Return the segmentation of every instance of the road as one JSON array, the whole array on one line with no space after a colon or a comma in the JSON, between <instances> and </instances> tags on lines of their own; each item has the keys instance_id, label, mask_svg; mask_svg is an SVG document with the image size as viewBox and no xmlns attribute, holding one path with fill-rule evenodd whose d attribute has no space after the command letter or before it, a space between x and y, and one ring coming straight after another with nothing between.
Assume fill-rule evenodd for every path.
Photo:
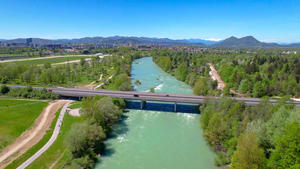
<instances>
[{"instance_id":1,"label":"road","mask_svg":"<svg viewBox=\"0 0 300 169\"><path fill-rule=\"evenodd\" d=\"M52 66L59 65L67 64L74 63L78 63L82 60L71 60L73 61L69 61L56 63L51 64ZM86 62L90 62L91 60L91 58L89 58L85 59Z\"/></svg>"},{"instance_id":2,"label":"road","mask_svg":"<svg viewBox=\"0 0 300 169\"><path fill-rule=\"evenodd\" d=\"M58 135L62 124L63 118L67 109L68 106L71 101L68 101L63 107L58 118L52 135L48 142L37 152L23 163L16 169L24 169L28 166L36 159L40 156L53 144L56 139Z\"/></svg>"},{"instance_id":3,"label":"road","mask_svg":"<svg viewBox=\"0 0 300 169\"><path fill-rule=\"evenodd\" d=\"M0 63L16 62L20 61L24 61L37 60L47 59L56 58L69 57L84 56L88 57L92 57L94 55L63 55L61 56L51 56L43 57L33 58L17 59L6 60L0 61Z\"/></svg>"},{"instance_id":4,"label":"road","mask_svg":"<svg viewBox=\"0 0 300 169\"><path fill-rule=\"evenodd\" d=\"M207 100L212 101L217 101L222 97L202 96L192 95L178 94L156 93L143 92L131 91L122 91L100 90L78 89L76 88L47 88L47 90L60 95L62 96L71 97L78 97L101 96L106 96L110 97L121 98L129 100L155 101L165 102L182 103L200 104ZM256 105L260 103L261 99L257 98L237 97L227 97L229 98L244 102L249 105ZM288 101L285 103L290 104L294 104L299 107L300 107L300 102L296 101L292 102L293 101ZM278 101L275 99L270 99L268 100L272 103L276 103ZM25 87L23 86L12 86L12 85L8 87ZM36 89L42 89L44 88L38 87L33 87Z\"/></svg>"}]
</instances>

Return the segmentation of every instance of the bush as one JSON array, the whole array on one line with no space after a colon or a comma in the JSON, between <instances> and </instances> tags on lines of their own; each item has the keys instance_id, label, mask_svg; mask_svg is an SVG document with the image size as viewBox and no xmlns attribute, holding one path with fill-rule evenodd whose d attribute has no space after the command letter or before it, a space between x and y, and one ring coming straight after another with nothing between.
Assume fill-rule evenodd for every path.
<instances>
[{"instance_id":1,"label":"bush","mask_svg":"<svg viewBox=\"0 0 300 169\"><path fill-rule=\"evenodd\" d=\"M220 152L218 153L217 154L217 155L214 160L215 165L218 166L222 166L229 163L229 162L226 157L226 155Z\"/></svg>"},{"instance_id":2,"label":"bush","mask_svg":"<svg viewBox=\"0 0 300 169\"><path fill-rule=\"evenodd\" d=\"M1 86L0 90L1 94L5 94L9 92L10 88L5 85L1 85Z\"/></svg>"},{"instance_id":3,"label":"bush","mask_svg":"<svg viewBox=\"0 0 300 169\"><path fill-rule=\"evenodd\" d=\"M2 76L0 79L0 83L5 84L9 81L8 80L7 76Z\"/></svg>"},{"instance_id":4,"label":"bush","mask_svg":"<svg viewBox=\"0 0 300 169\"><path fill-rule=\"evenodd\" d=\"M7 94L8 96L17 97L29 98L40 99L51 99L53 100L58 98L60 96L54 93L48 92L46 89L40 90L33 89L32 87L28 87L26 88L11 88Z\"/></svg>"}]
</instances>

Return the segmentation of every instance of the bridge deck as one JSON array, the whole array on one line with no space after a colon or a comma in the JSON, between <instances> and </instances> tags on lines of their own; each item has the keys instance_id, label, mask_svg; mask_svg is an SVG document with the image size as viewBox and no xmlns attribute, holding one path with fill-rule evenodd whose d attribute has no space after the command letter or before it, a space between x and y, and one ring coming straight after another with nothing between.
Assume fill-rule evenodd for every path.
<instances>
[{"instance_id":1,"label":"bridge deck","mask_svg":"<svg viewBox=\"0 0 300 169\"><path fill-rule=\"evenodd\" d=\"M125 99L130 100L153 101L165 102L182 103L200 104L204 102L206 100L214 101L218 101L221 97L201 96L194 95L178 94L156 93L143 92L131 91L122 91L100 90L90 90L86 89L68 88L48 88L46 89L62 96L73 97L77 97L100 96L106 96ZM258 98L233 97L228 97L230 98L241 101L245 102L246 104L253 105L260 104L258 103L262 100ZM300 102L295 101L295 102L288 101L285 103L290 104L295 104L295 105L300 107ZM273 103L277 103L277 100L273 99L268 100ZM8 87L14 87L16 88L20 87L22 88L26 86L12 86L12 85ZM33 87L36 89L42 89L44 88L38 87Z\"/></svg>"}]
</instances>

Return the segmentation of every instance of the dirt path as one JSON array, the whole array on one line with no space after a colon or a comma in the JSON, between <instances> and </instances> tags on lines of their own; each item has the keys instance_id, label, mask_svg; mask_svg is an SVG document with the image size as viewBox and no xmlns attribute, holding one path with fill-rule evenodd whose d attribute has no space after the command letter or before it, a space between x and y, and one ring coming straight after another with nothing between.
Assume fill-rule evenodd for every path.
<instances>
[{"instance_id":1,"label":"dirt path","mask_svg":"<svg viewBox=\"0 0 300 169\"><path fill-rule=\"evenodd\" d=\"M106 84L109 80L113 78L113 75L112 75L105 80L105 81L98 85L93 88L94 90Z\"/></svg>"},{"instance_id":2,"label":"dirt path","mask_svg":"<svg viewBox=\"0 0 300 169\"><path fill-rule=\"evenodd\" d=\"M217 71L214 67L212 63L208 63L208 64L210 67L211 71L209 73L211 77L213 80L217 80L218 84L218 87L217 88L221 90L223 90L224 89L226 85L224 81L221 78ZM244 97L244 95L240 93L237 92L237 91L230 89L230 93L234 94L240 97Z\"/></svg>"},{"instance_id":3,"label":"dirt path","mask_svg":"<svg viewBox=\"0 0 300 169\"><path fill-rule=\"evenodd\" d=\"M213 80L217 80L218 84L218 87L217 88L221 90L222 90L224 89L226 85L224 81L222 80L217 71L214 67L212 63L208 63L208 64L210 67L211 71L209 73L211 77Z\"/></svg>"},{"instance_id":4,"label":"dirt path","mask_svg":"<svg viewBox=\"0 0 300 169\"><path fill-rule=\"evenodd\" d=\"M46 144L33 155L19 166L18 165L17 169L24 169L28 166L39 157L54 143L57 138L60 131L61 126L63 121L63 118L67 110L67 108L72 101L67 101L66 103L61 110L58 118L54 129L51 137Z\"/></svg>"},{"instance_id":5,"label":"dirt path","mask_svg":"<svg viewBox=\"0 0 300 169\"><path fill-rule=\"evenodd\" d=\"M65 103L69 102L66 100L60 100L49 103L49 104L35 121L32 127L27 130L19 137L17 139L14 143L6 147L0 154L0 168L2 169L14 160L23 154L34 145L40 141L43 137L51 125L52 122L55 117L55 114L61 106L62 107Z\"/></svg>"},{"instance_id":6,"label":"dirt path","mask_svg":"<svg viewBox=\"0 0 300 169\"><path fill-rule=\"evenodd\" d=\"M114 75L111 75L111 76L104 80L105 81L97 85L95 80L94 82L93 82L87 85L77 86L76 87L76 88L83 89L89 89L94 90L106 84L109 80L113 78ZM103 74L101 74L99 80L97 81L101 81L103 78Z\"/></svg>"}]
</instances>

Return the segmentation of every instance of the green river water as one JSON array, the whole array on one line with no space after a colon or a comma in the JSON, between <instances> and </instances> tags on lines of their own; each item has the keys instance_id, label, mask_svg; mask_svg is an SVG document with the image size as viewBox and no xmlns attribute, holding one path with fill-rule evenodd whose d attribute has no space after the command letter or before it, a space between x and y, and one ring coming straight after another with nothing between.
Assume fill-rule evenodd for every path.
<instances>
[{"instance_id":1,"label":"green river water","mask_svg":"<svg viewBox=\"0 0 300 169\"><path fill-rule=\"evenodd\" d=\"M95 169L184 169L215 169L214 162L214 154L209 147L203 138L199 120L200 114L175 113L155 111L135 110L130 110L125 114L125 118L114 129L113 137L109 139L105 142L107 150L105 154L100 158ZM177 80L172 76L166 73L157 66L150 57L136 60L132 66L132 80L135 90L140 91L149 91L150 88L155 88L155 92L186 94L192 94L192 88L184 83ZM134 85L135 80L139 80L142 84L138 86Z\"/></svg>"}]
</instances>

